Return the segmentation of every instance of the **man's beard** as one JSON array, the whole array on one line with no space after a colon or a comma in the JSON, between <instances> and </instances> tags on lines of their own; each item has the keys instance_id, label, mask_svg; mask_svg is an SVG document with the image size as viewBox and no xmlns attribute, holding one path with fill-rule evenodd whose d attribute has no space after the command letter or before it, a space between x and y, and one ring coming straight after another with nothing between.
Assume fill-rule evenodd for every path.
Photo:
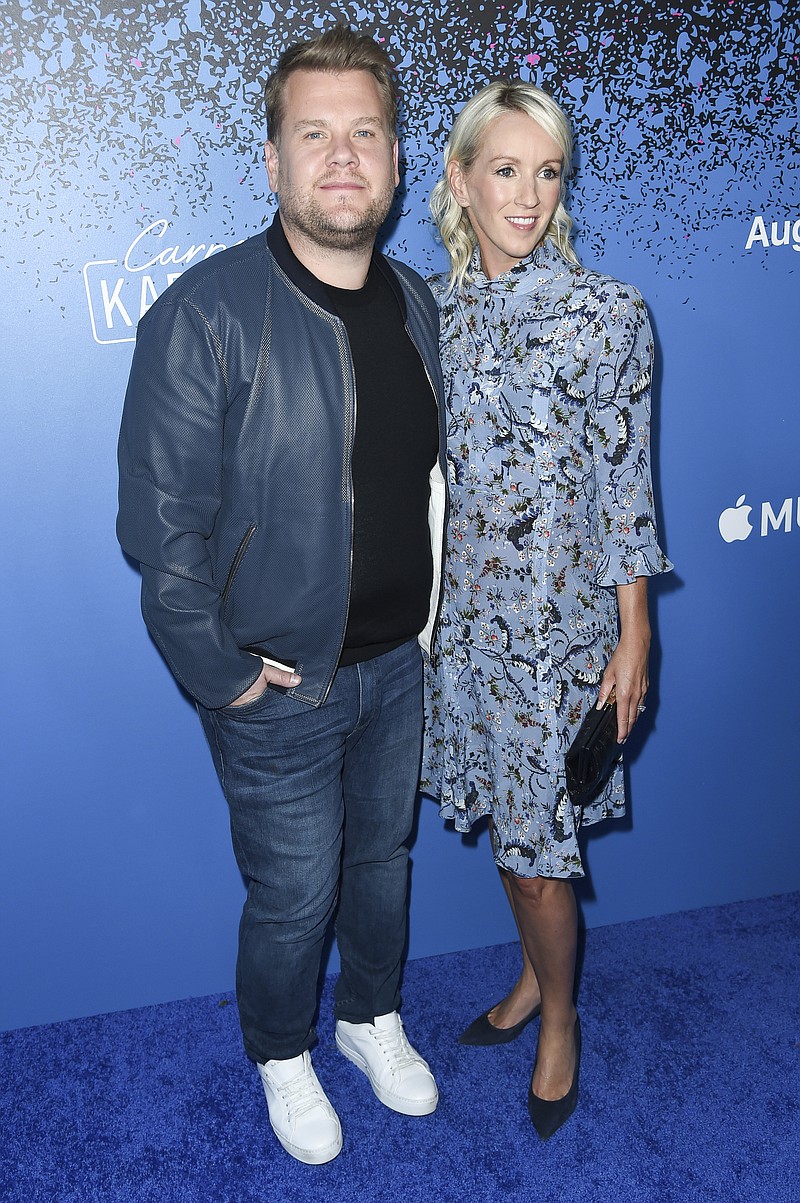
<instances>
[{"instance_id":1,"label":"man's beard","mask_svg":"<svg viewBox=\"0 0 800 1203\"><path fill-rule=\"evenodd\" d=\"M279 206L282 218L302 236L313 244L326 250L349 251L365 249L373 246L377 234L389 211L394 194L394 184L389 182L379 195L372 197L366 209L350 210L344 197L340 206L334 209L323 209L314 196L310 198L303 192L278 189Z\"/></svg>"}]
</instances>

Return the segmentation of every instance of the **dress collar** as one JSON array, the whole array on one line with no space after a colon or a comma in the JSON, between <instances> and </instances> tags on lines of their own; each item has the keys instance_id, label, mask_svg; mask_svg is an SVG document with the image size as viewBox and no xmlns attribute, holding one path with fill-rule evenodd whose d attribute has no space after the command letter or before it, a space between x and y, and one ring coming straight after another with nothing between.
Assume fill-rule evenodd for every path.
<instances>
[{"instance_id":1,"label":"dress collar","mask_svg":"<svg viewBox=\"0 0 800 1203\"><path fill-rule=\"evenodd\" d=\"M535 248L531 254L517 263L510 269L491 279L486 276L482 269L479 249L476 245L470 264L470 272L474 286L480 290L515 291L528 275L531 268L544 269L557 269L564 266L565 261L559 250L546 238Z\"/></svg>"}]
</instances>

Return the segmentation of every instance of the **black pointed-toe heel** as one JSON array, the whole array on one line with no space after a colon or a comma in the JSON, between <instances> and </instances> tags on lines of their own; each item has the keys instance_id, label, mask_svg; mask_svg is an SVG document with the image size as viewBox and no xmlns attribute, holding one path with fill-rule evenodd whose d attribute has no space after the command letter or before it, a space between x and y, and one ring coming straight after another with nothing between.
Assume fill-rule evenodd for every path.
<instances>
[{"instance_id":1,"label":"black pointed-toe heel","mask_svg":"<svg viewBox=\"0 0 800 1203\"><path fill-rule=\"evenodd\" d=\"M555 1100L545 1100L534 1094L532 1086L528 1089L528 1108L531 1120L541 1140L548 1140L566 1121L576 1109L578 1096L578 1085L581 1050L581 1031L580 1020L576 1016L575 1028L576 1063L574 1075L569 1091L562 1098Z\"/></svg>"},{"instance_id":2,"label":"black pointed-toe heel","mask_svg":"<svg viewBox=\"0 0 800 1203\"><path fill-rule=\"evenodd\" d=\"M537 1004L528 1015L516 1024L508 1028L500 1028L491 1023L488 1016L496 1007L492 1007L474 1020L461 1034L458 1038L458 1044L472 1046L490 1046L508 1043L517 1038L528 1024L540 1014L541 1005Z\"/></svg>"}]
</instances>

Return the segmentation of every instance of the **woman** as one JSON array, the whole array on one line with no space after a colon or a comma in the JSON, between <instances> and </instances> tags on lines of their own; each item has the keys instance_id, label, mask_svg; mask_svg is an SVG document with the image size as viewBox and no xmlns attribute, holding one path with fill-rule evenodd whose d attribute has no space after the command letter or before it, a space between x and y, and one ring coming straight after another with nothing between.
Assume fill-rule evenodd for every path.
<instances>
[{"instance_id":1,"label":"woman","mask_svg":"<svg viewBox=\"0 0 800 1203\"><path fill-rule=\"evenodd\" d=\"M466 1045L510 1042L541 1013L538 1050L528 1097L530 1117L543 1140L559 1128L576 1106L581 1034L574 1002L576 907L570 879L584 875L576 836L580 825L623 814L625 801L621 766L581 815L569 802L563 760L588 708L616 690L619 740L625 741L645 704L649 642L646 577L671 567L656 543L648 451L652 341L644 304L637 290L581 267L568 239L572 223L562 203L572 150L568 119L546 92L520 81L496 81L480 91L459 113L446 149L444 173L430 204L451 262L450 275L431 282L442 313L441 349L449 396L448 445L451 497L450 544L436 668L430 670L423 788L441 799L441 813L463 831L488 814L494 855L518 928L522 949L522 973L509 995L477 1019L460 1037Z\"/></svg>"}]
</instances>

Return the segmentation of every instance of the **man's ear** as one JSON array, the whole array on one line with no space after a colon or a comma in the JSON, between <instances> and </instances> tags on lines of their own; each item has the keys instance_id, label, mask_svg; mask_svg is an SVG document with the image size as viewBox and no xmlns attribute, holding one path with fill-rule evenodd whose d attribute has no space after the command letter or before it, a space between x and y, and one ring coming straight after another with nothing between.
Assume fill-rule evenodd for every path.
<instances>
[{"instance_id":1,"label":"man's ear","mask_svg":"<svg viewBox=\"0 0 800 1203\"><path fill-rule=\"evenodd\" d=\"M278 179L278 151L277 147L273 142L268 140L265 144L265 160L270 189L273 193L277 193Z\"/></svg>"},{"instance_id":2,"label":"man's ear","mask_svg":"<svg viewBox=\"0 0 800 1203\"><path fill-rule=\"evenodd\" d=\"M399 141L395 138L393 145L392 155L394 170L394 178L395 188L399 185L400 180L399 171Z\"/></svg>"},{"instance_id":3,"label":"man's ear","mask_svg":"<svg viewBox=\"0 0 800 1203\"><path fill-rule=\"evenodd\" d=\"M448 164L447 173L447 179L452 195L459 205L465 208L469 207L469 192L464 171L461 164L457 160L453 160Z\"/></svg>"}]
</instances>

